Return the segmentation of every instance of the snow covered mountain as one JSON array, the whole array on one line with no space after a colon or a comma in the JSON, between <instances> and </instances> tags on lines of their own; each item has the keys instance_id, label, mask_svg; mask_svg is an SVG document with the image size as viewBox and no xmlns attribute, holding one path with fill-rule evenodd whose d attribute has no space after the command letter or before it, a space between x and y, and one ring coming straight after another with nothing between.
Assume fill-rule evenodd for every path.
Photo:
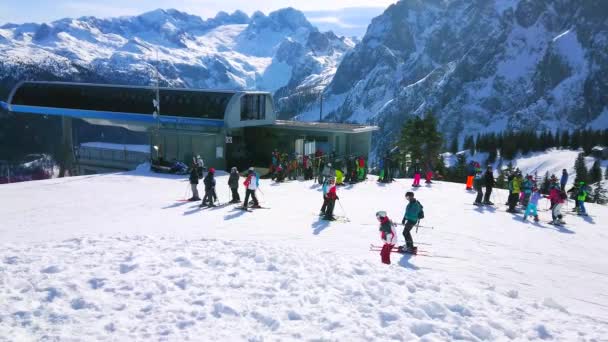
<instances>
[{"instance_id":1,"label":"snow covered mountain","mask_svg":"<svg viewBox=\"0 0 608 342\"><path fill-rule=\"evenodd\" d=\"M392 265L382 265L378 251L369 251L370 243L381 244L375 212L384 209L393 220L400 222L404 209L403 191L410 190L411 178L381 185L373 180L337 189L341 200L335 213L348 216L351 222L326 222L316 216L322 196L320 187L300 180L279 184L261 179L260 200L271 209L246 212L228 205L200 210L197 203L177 202L189 188L188 177L152 174L143 170L131 172L57 179L0 186L0 199L6 199L0 209L0 341L78 340L157 341L276 341L322 340L327 341L504 341L508 340L603 341L608 334L608 263L608 234L604 228L608 213L605 207L588 204L589 217L565 215L566 226L550 226L546 199L539 203L541 223L522 222L521 215L507 214L502 207L472 207L475 194L465 192L461 184L437 182L430 187L416 188L416 197L424 205L425 219L413 239L422 251L419 256L392 254ZM217 172L218 195L221 201L228 200L227 173ZM496 190L493 202L504 203L506 191ZM44 206L32 206L32 199L44 199ZM401 228L396 227L402 244Z\"/></svg>"},{"instance_id":2,"label":"snow covered mountain","mask_svg":"<svg viewBox=\"0 0 608 342\"><path fill-rule=\"evenodd\" d=\"M361 43L343 59L332 81L324 90L324 111L330 120L376 123L383 128L376 136L377 148L385 146L400 133L402 123L410 116L432 111L438 115L441 129L448 137L509 129L545 129L585 127L606 128L608 123L608 3L604 1L536 0L502 0L480 1L458 0L401 0L372 21ZM304 120L316 120L319 111L317 103L308 103L298 117Z\"/></svg>"},{"instance_id":3,"label":"snow covered mountain","mask_svg":"<svg viewBox=\"0 0 608 342\"><path fill-rule=\"evenodd\" d=\"M88 17L61 20L46 24L5 25L0 27L0 92L3 98L14 83L24 79L65 80L129 84L151 84L158 66L162 84L173 87L185 87L234 89L283 90L332 75L345 52L355 45L349 38L340 38L331 33L321 33L308 22L302 13L289 7L266 15L258 11L251 18L239 10L230 15L221 11L216 17L207 20L175 10L157 10L134 17L103 19Z\"/></svg>"}]
</instances>

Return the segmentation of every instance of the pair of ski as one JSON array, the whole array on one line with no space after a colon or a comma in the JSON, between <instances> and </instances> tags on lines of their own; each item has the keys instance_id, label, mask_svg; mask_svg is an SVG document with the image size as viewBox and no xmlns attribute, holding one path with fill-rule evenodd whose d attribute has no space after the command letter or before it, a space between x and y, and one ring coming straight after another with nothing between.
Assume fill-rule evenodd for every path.
<instances>
[{"instance_id":1,"label":"pair of ski","mask_svg":"<svg viewBox=\"0 0 608 342\"><path fill-rule=\"evenodd\" d=\"M391 250L391 253L395 253L402 254L402 255L407 254L421 256L427 256L432 257L432 255L428 253L430 252L425 250L417 249L416 252L412 252L403 249L398 246L394 246ZM370 244L370 251L379 252L383 251L382 250L383 246L376 245Z\"/></svg>"},{"instance_id":2,"label":"pair of ski","mask_svg":"<svg viewBox=\"0 0 608 342\"><path fill-rule=\"evenodd\" d=\"M334 215L334 220L325 219L324 216L324 214L314 214L315 216L319 216L321 220L324 220L330 222L336 222L347 223L351 222L350 219L349 219L345 216Z\"/></svg>"},{"instance_id":3,"label":"pair of ski","mask_svg":"<svg viewBox=\"0 0 608 342\"><path fill-rule=\"evenodd\" d=\"M237 206L236 209L237 209L249 212L253 212L254 210L261 209L271 209L268 207L249 207Z\"/></svg>"}]
</instances>

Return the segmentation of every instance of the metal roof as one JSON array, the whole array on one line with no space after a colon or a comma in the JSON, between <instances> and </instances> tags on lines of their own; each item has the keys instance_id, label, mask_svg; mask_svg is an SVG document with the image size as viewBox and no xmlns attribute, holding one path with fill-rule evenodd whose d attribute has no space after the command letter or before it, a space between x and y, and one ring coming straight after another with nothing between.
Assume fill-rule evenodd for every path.
<instances>
[{"instance_id":1,"label":"metal roof","mask_svg":"<svg viewBox=\"0 0 608 342\"><path fill-rule=\"evenodd\" d=\"M275 120L274 124L268 127L299 130L328 131L346 133L357 133L370 132L379 130L379 126L370 126L355 124L350 124L330 122L309 122L301 121L279 120Z\"/></svg>"}]
</instances>

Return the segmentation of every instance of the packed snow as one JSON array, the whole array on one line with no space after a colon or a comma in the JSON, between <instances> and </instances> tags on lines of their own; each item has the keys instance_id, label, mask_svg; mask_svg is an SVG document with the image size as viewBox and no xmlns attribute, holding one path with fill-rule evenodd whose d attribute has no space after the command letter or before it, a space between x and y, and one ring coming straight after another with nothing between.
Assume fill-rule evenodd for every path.
<instances>
[{"instance_id":1,"label":"packed snow","mask_svg":"<svg viewBox=\"0 0 608 342\"><path fill-rule=\"evenodd\" d=\"M496 191L493 199L498 207L473 207L474 194L465 192L463 184L436 182L431 186L416 189L416 196L423 205L426 217L414 238L424 256L392 254L392 265L382 265L378 252L369 252L370 243L381 244L374 212L385 209L393 220L400 223L405 206L404 191L410 191L411 179L402 179L390 184L378 184L372 176L366 182L339 188L336 214L349 217L350 221L326 222L316 216L321 205L320 187L310 181L295 181L279 184L262 179L258 195L265 208L249 212L230 206L199 210L198 203L177 201L190 196L188 180L182 176L158 175L142 169L131 172L57 179L0 186L0 341L79 340L128 340L173 341L196 340L240 341L284 340L357 341L533 340L600 341L608 336L608 263L608 233L604 228L608 213L605 207L588 204L589 218L566 215L566 227L551 227L545 201L539 204L541 223L523 223L520 216L504 212L505 191ZM221 202L228 200L227 175L219 172L217 193Z\"/></svg>"}]
</instances>

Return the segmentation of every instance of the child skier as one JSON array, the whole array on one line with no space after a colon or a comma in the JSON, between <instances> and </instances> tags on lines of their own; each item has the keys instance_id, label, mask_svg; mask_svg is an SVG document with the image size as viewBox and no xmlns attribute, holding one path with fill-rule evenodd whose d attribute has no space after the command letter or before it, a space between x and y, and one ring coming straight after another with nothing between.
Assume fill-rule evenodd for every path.
<instances>
[{"instance_id":1,"label":"child skier","mask_svg":"<svg viewBox=\"0 0 608 342\"><path fill-rule=\"evenodd\" d=\"M545 196L551 201L552 215L552 220L551 224L557 225L558 224L565 224L562 218L561 209L567 197L566 192L562 191L557 187L552 187L549 196Z\"/></svg>"},{"instance_id":2,"label":"child skier","mask_svg":"<svg viewBox=\"0 0 608 342\"><path fill-rule=\"evenodd\" d=\"M579 209L578 214L582 216L587 216L586 210L584 204L588 195L588 191L585 182L581 181L580 183L579 181L579 187L577 195L577 199L578 207Z\"/></svg>"},{"instance_id":3,"label":"child skier","mask_svg":"<svg viewBox=\"0 0 608 342\"><path fill-rule=\"evenodd\" d=\"M255 192L259 185L259 181L257 176L254 171L253 167L250 167L248 171L248 175L246 179L243 184L245 185L246 191L245 200L244 200L242 209L247 209L248 205L250 195L252 199L254 203L253 208L260 208L259 203L255 194Z\"/></svg>"},{"instance_id":4,"label":"child skier","mask_svg":"<svg viewBox=\"0 0 608 342\"><path fill-rule=\"evenodd\" d=\"M240 197L238 191L239 176L238 171L236 167L232 167L230 175L228 181L228 186L230 187L232 194L232 199L229 203L239 203L240 201Z\"/></svg>"},{"instance_id":5,"label":"child skier","mask_svg":"<svg viewBox=\"0 0 608 342\"><path fill-rule=\"evenodd\" d=\"M405 196L408 202L402 222L404 225L403 235L405 239L406 244L400 248L406 252L415 254L417 250L417 247L415 247L410 231L418 222L420 218L420 214L422 210L422 207L418 201L414 197L414 192L407 192Z\"/></svg>"},{"instance_id":6,"label":"child skier","mask_svg":"<svg viewBox=\"0 0 608 342\"><path fill-rule=\"evenodd\" d=\"M418 159L417 158L413 166L412 167L414 174L414 180L412 186L413 187L420 187L421 170Z\"/></svg>"},{"instance_id":7,"label":"child skier","mask_svg":"<svg viewBox=\"0 0 608 342\"><path fill-rule=\"evenodd\" d=\"M323 204L321 209L320 212L320 216L325 216L327 207L329 202L327 195L327 194L329 190L329 180L327 180L323 183L322 190L323 200Z\"/></svg>"},{"instance_id":8,"label":"child skier","mask_svg":"<svg viewBox=\"0 0 608 342\"><path fill-rule=\"evenodd\" d=\"M397 241L397 236L395 231L393 222L388 218L385 211L379 211L376 213L376 217L380 223L379 231L381 232L381 239L383 240L384 244L380 253L381 257L382 263L386 264L390 264L390 255L393 248Z\"/></svg>"},{"instance_id":9,"label":"child skier","mask_svg":"<svg viewBox=\"0 0 608 342\"><path fill-rule=\"evenodd\" d=\"M201 206L202 207L204 206L215 207L214 200L216 197L215 192L215 188L216 182L214 176L215 168L209 168L208 172L203 181L205 186L205 194Z\"/></svg>"},{"instance_id":10,"label":"child skier","mask_svg":"<svg viewBox=\"0 0 608 342\"><path fill-rule=\"evenodd\" d=\"M539 198L540 200L541 196L537 188L533 187L530 194L526 210L524 214L523 221L527 220L527 216L531 214L534 216L534 221L537 222L539 221L537 209Z\"/></svg>"},{"instance_id":11,"label":"child skier","mask_svg":"<svg viewBox=\"0 0 608 342\"><path fill-rule=\"evenodd\" d=\"M327 199L327 207L325 213L324 220L328 220L332 221L336 220L335 215L334 217L333 213L335 206L335 201L339 199L337 195L335 182L333 178L332 177L329 181L329 185L328 186L329 188L326 195Z\"/></svg>"}]
</instances>

